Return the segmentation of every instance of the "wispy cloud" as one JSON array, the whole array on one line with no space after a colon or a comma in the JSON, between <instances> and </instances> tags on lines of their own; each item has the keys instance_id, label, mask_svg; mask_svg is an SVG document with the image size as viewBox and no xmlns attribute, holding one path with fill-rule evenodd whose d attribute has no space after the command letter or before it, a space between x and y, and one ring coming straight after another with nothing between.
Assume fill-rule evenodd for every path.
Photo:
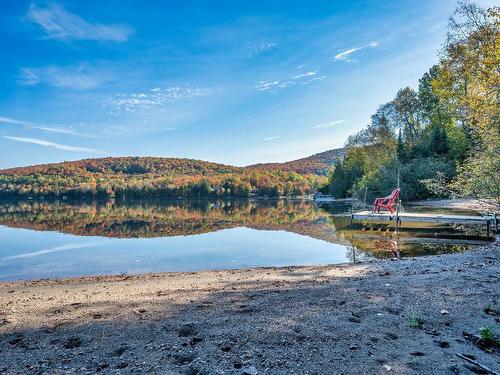
<instances>
[{"instance_id":1,"label":"wispy cloud","mask_svg":"<svg viewBox=\"0 0 500 375\"><path fill-rule=\"evenodd\" d=\"M270 91L273 93L275 93L282 89L293 86L302 85L307 85L311 83L316 81L320 81L326 79L327 77L323 75L319 75L314 71L309 71L291 77L291 78L279 81L260 81L254 88L260 91Z\"/></svg>"},{"instance_id":2,"label":"wispy cloud","mask_svg":"<svg viewBox=\"0 0 500 375\"><path fill-rule=\"evenodd\" d=\"M209 89L203 88L175 87L162 88L156 87L147 91L131 93L124 93L118 94L108 100L107 106L111 107L111 113L117 114L130 113L141 113L155 107L165 105L180 100L198 97L209 96L211 92Z\"/></svg>"},{"instance_id":3,"label":"wispy cloud","mask_svg":"<svg viewBox=\"0 0 500 375\"><path fill-rule=\"evenodd\" d=\"M18 120L6 117L1 117L0 115L0 123L5 123L17 125L30 125L30 123L20 120Z\"/></svg>"},{"instance_id":4,"label":"wispy cloud","mask_svg":"<svg viewBox=\"0 0 500 375\"><path fill-rule=\"evenodd\" d=\"M109 25L88 22L79 16L68 11L56 3L48 2L45 7L41 7L32 2L27 15L28 20L40 26L40 27L49 38L60 39L94 40L99 41L126 42L133 33L133 29L126 25L119 24Z\"/></svg>"},{"instance_id":5,"label":"wispy cloud","mask_svg":"<svg viewBox=\"0 0 500 375\"><path fill-rule=\"evenodd\" d=\"M94 138L94 136L89 135L76 132L72 129L67 127L61 126L54 126L30 122L22 120L5 117L0 116L0 123L4 123L9 124L25 126L34 129L41 130L46 132L53 133L63 134L76 136L90 138Z\"/></svg>"},{"instance_id":6,"label":"wispy cloud","mask_svg":"<svg viewBox=\"0 0 500 375\"><path fill-rule=\"evenodd\" d=\"M296 80L308 77L314 77L316 76L316 72L310 71L305 73L299 74L293 77L294 80Z\"/></svg>"},{"instance_id":7,"label":"wispy cloud","mask_svg":"<svg viewBox=\"0 0 500 375\"><path fill-rule=\"evenodd\" d=\"M266 142L268 142L276 140L282 138L279 136L272 136L268 137L261 139Z\"/></svg>"},{"instance_id":8,"label":"wispy cloud","mask_svg":"<svg viewBox=\"0 0 500 375\"><path fill-rule=\"evenodd\" d=\"M75 66L51 66L40 68L22 68L20 76L19 83L26 86L31 86L39 84L46 84L54 87L75 89L78 90L85 90L94 88L107 81L107 77L101 72L97 72L87 64L82 64Z\"/></svg>"},{"instance_id":9,"label":"wispy cloud","mask_svg":"<svg viewBox=\"0 0 500 375\"><path fill-rule=\"evenodd\" d=\"M259 84L256 85L255 88L256 89L260 91L264 91L277 88L280 84L282 82L278 81L260 81Z\"/></svg>"},{"instance_id":10,"label":"wispy cloud","mask_svg":"<svg viewBox=\"0 0 500 375\"><path fill-rule=\"evenodd\" d=\"M342 123L345 122L345 119L339 119L341 120L336 120L328 122L323 122L312 127L314 128L326 128L334 126Z\"/></svg>"},{"instance_id":11,"label":"wispy cloud","mask_svg":"<svg viewBox=\"0 0 500 375\"><path fill-rule=\"evenodd\" d=\"M62 127L57 127L37 126L32 126L32 128L39 130L40 130L51 133L61 134L78 136L83 137L94 138L93 136L79 133L76 132L71 129L66 128Z\"/></svg>"},{"instance_id":12,"label":"wispy cloud","mask_svg":"<svg viewBox=\"0 0 500 375\"><path fill-rule=\"evenodd\" d=\"M247 47L250 49L252 55L257 55L271 50L277 47L277 44L272 42L260 42L262 43L257 43L251 44Z\"/></svg>"},{"instance_id":13,"label":"wispy cloud","mask_svg":"<svg viewBox=\"0 0 500 375\"><path fill-rule=\"evenodd\" d=\"M4 136L3 138L19 142L35 144L41 146L53 148L59 150L74 152L80 152L87 153L100 154L104 153L103 151L90 148L80 147L56 143L40 139L23 137L9 136Z\"/></svg>"},{"instance_id":14,"label":"wispy cloud","mask_svg":"<svg viewBox=\"0 0 500 375\"><path fill-rule=\"evenodd\" d=\"M335 55L334 58L336 60L348 62L352 62L356 61L350 56L354 53L367 48L375 48L378 46L378 42L373 41L369 44L365 46L351 48L340 52Z\"/></svg>"},{"instance_id":15,"label":"wispy cloud","mask_svg":"<svg viewBox=\"0 0 500 375\"><path fill-rule=\"evenodd\" d=\"M69 250L85 248L94 247L101 243L95 242L90 243L71 243L55 247L34 252L21 254L12 256L4 257L3 260L7 260L32 257L45 254L62 251Z\"/></svg>"}]
</instances>

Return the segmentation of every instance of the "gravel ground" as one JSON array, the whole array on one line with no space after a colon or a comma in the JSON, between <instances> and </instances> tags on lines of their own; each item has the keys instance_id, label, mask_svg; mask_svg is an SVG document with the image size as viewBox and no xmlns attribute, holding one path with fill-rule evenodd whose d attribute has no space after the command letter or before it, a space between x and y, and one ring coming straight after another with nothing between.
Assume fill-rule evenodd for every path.
<instances>
[{"instance_id":1,"label":"gravel ground","mask_svg":"<svg viewBox=\"0 0 500 375\"><path fill-rule=\"evenodd\" d=\"M498 244L472 252L355 265L275 268L187 273L172 273L0 283L0 372L7 374L125 373L197 374L480 374L482 370L454 354L464 354L493 370L500 371L499 349L495 347L479 348L483 342L475 339L481 327L490 327L498 333L500 284L499 248Z\"/></svg>"}]
</instances>

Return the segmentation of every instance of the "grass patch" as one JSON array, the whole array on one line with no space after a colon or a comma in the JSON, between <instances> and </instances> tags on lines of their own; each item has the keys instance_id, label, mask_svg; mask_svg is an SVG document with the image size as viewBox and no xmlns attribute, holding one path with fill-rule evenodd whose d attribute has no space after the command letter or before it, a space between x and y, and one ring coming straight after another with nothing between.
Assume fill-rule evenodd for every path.
<instances>
[{"instance_id":1,"label":"grass patch","mask_svg":"<svg viewBox=\"0 0 500 375\"><path fill-rule=\"evenodd\" d=\"M480 329L480 336L484 343L488 345L499 346L500 346L500 340L491 327L483 327L481 328Z\"/></svg>"},{"instance_id":2,"label":"grass patch","mask_svg":"<svg viewBox=\"0 0 500 375\"><path fill-rule=\"evenodd\" d=\"M410 327L417 328L422 328L423 324L424 324L423 320L418 317L414 315L413 314L409 321L409 323Z\"/></svg>"}]
</instances>

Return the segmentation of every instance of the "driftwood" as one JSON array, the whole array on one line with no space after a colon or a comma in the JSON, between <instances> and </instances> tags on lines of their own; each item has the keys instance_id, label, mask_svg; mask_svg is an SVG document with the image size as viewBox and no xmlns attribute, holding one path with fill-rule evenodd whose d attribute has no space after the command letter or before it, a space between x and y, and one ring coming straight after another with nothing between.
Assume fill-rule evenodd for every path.
<instances>
[{"instance_id":1,"label":"driftwood","mask_svg":"<svg viewBox=\"0 0 500 375\"><path fill-rule=\"evenodd\" d=\"M490 340L486 340L474 334L468 333L464 331L463 334L464 338L471 342L479 348L491 354L494 353L498 353L500 348L500 346L494 342Z\"/></svg>"},{"instance_id":2,"label":"driftwood","mask_svg":"<svg viewBox=\"0 0 500 375\"><path fill-rule=\"evenodd\" d=\"M499 373L481 364L476 361L471 359L464 355L463 354L455 353L456 355L457 356L473 364L487 372L494 375L500 375Z\"/></svg>"}]
</instances>

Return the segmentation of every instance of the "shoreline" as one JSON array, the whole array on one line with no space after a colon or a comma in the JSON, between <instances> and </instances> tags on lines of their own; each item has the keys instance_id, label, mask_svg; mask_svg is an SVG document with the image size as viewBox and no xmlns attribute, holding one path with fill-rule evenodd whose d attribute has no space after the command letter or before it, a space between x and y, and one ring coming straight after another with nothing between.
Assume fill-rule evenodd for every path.
<instances>
[{"instance_id":1,"label":"shoreline","mask_svg":"<svg viewBox=\"0 0 500 375\"><path fill-rule=\"evenodd\" d=\"M322 373L329 368L340 374L428 374L457 373L469 364L454 353L472 354L478 362L498 371L498 355L485 352L464 337L463 332L477 335L482 326L498 327L498 316L485 313L486 306L499 310L500 284L499 243L467 252L355 264L256 268L252 269L104 276L0 282L0 373L13 374L106 373L157 372L169 374L305 374Z\"/></svg>"},{"instance_id":2,"label":"shoreline","mask_svg":"<svg viewBox=\"0 0 500 375\"><path fill-rule=\"evenodd\" d=\"M340 268L357 267L387 261L391 259L380 259L362 262L352 263L347 262L331 264L297 265L283 266L264 266L235 268L205 269L194 271L177 271L155 272L111 274L103 274L62 277L31 279L8 280L0 281L0 289L3 287L9 287L13 288L31 286L45 286L67 284L80 284L101 282L105 283L110 282L129 280L139 280L143 279L187 277L193 275L205 276L205 274L222 273L247 272L259 273L271 271L277 271L285 269L293 270L298 269L336 267ZM409 257L400 259L413 259L422 258L428 256L421 256L417 257Z\"/></svg>"}]
</instances>

